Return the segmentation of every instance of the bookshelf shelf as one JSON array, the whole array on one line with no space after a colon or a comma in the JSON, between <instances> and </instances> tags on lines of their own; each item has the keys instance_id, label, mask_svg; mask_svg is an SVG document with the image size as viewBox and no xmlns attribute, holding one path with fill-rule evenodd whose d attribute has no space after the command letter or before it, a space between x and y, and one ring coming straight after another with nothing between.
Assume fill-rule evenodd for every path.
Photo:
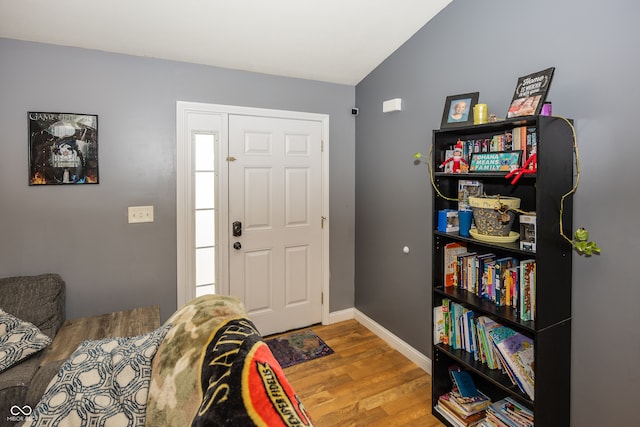
<instances>
[{"instance_id":1,"label":"bookshelf shelf","mask_svg":"<svg viewBox=\"0 0 640 427\"><path fill-rule=\"evenodd\" d=\"M474 317L484 316L534 341L534 370L535 386L533 397L522 391L502 369L491 369L471 352L439 342L433 334L433 363L432 414L448 426L454 425L436 410L440 396L451 391L452 385L449 370L454 365L470 373L479 389L495 402L509 396L533 411L537 427L570 425L570 388L572 248L561 236L558 228L560 198L573 186L573 133L568 123L559 117L530 116L481 125L433 131L433 171L446 157L446 152L459 141L482 141L526 126L526 132L535 133L537 142L537 173L524 176L513 186L510 179L505 179L506 173L474 173L460 174L435 172L433 181L439 192L448 199L442 198L433 190L433 204L432 304L434 311L445 302L456 304L472 312ZM458 180L477 180L482 182L484 194L516 197L521 200L521 211L536 213L536 253L520 249L519 241L511 243L493 243L460 236L457 232L446 233L438 230L437 223L438 211L446 209L457 210ZM473 288L468 290L449 283L445 287L445 248L455 243L464 245L466 251L478 254L495 254L496 258L511 257L519 261L534 260L536 265L535 310L535 320L523 320L517 308L509 306L499 306L485 297L480 297ZM564 202L563 222L566 230L572 230L572 197ZM512 230L519 231L519 219L517 215Z\"/></svg>"}]
</instances>

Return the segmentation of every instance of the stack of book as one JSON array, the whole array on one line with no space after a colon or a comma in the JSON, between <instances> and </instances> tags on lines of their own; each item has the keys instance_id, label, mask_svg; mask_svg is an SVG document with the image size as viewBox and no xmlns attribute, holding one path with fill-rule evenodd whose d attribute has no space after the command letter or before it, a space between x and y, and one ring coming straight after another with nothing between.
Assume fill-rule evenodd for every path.
<instances>
[{"instance_id":1,"label":"stack of book","mask_svg":"<svg viewBox=\"0 0 640 427\"><path fill-rule=\"evenodd\" d=\"M534 416L531 410L523 406L511 398L508 397L490 405L486 412L486 418L483 425L489 427L534 427Z\"/></svg>"},{"instance_id":2,"label":"stack of book","mask_svg":"<svg viewBox=\"0 0 640 427\"><path fill-rule=\"evenodd\" d=\"M462 370L456 366L452 366L449 370L453 384L453 389L449 392L444 394L439 397L435 409L446 419L455 426L467 427L476 426L486 417L485 411L491 403L490 398L485 395L476 388L473 378L468 372Z\"/></svg>"},{"instance_id":3,"label":"stack of book","mask_svg":"<svg viewBox=\"0 0 640 427\"><path fill-rule=\"evenodd\" d=\"M439 397L438 402L435 408L445 419L455 426L468 427L477 426L486 418L486 409L490 406L491 402L487 396L481 393L477 397L469 398L462 397L457 393L453 391Z\"/></svg>"}]
</instances>

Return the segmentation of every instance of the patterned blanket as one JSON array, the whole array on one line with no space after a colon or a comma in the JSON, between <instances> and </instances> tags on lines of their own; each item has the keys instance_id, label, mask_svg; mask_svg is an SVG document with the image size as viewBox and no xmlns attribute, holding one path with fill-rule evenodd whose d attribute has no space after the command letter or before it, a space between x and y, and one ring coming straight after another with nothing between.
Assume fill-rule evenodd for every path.
<instances>
[{"instance_id":1,"label":"patterned blanket","mask_svg":"<svg viewBox=\"0 0 640 427\"><path fill-rule=\"evenodd\" d=\"M147 410L147 425L157 427L191 426L198 427L217 425L245 427L312 426L310 417L287 380L281 368L252 322L248 319L241 303L235 298L209 295L198 298L175 313L166 323L172 325L156 354L153 363Z\"/></svg>"}]
</instances>

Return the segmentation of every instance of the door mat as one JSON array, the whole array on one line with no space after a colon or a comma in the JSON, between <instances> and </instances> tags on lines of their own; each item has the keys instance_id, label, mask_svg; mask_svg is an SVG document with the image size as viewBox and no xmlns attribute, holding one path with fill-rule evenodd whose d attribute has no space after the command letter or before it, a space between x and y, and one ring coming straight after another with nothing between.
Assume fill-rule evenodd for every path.
<instances>
[{"instance_id":1,"label":"door mat","mask_svg":"<svg viewBox=\"0 0 640 427\"><path fill-rule=\"evenodd\" d=\"M282 368L286 368L311 360L326 356L335 352L320 338L311 330L307 330L302 332L296 332L270 339L265 341Z\"/></svg>"}]
</instances>

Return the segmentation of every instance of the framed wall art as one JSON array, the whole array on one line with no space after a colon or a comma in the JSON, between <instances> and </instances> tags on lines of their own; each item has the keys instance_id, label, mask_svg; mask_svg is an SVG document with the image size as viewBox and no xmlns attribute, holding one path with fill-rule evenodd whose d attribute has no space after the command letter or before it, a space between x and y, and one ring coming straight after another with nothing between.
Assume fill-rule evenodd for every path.
<instances>
[{"instance_id":1,"label":"framed wall art","mask_svg":"<svg viewBox=\"0 0 640 427\"><path fill-rule=\"evenodd\" d=\"M448 96L446 100L441 123L441 128L447 128L470 125L473 124L473 118L472 107L478 103L479 96L479 92Z\"/></svg>"},{"instance_id":2,"label":"framed wall art","mask_svg":"<svg viewBox=\"0 0 640 427\"><path fill-rule=\"evenodd\" d=\"M28 112L29 144L29 185L58 185L99 184L98 161L98 116L86 114L40 112Z\"/></svg>"}]
</instances>

